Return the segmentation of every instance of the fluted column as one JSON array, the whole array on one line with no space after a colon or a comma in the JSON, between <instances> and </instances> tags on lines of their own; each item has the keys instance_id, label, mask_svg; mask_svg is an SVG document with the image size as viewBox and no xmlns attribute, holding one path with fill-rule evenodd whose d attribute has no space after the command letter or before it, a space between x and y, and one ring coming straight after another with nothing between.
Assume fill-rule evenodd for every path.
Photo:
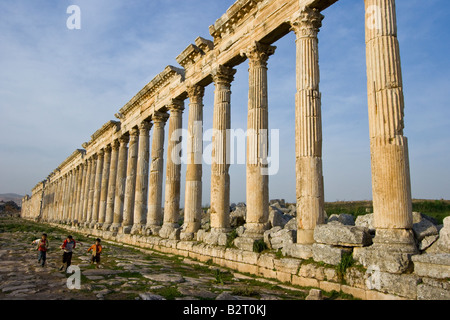
<instances>
[{"instance_id":1,"label":"fluted column","mask_svg":"<svg viewBox=\"0 0 450 320\"><path fill-rule=\"evenodd\" d=\"M83 170L82 171L82 180L80 188L80 196L79 203L77 211L77 220L79 225L82 221L83 217L84 204L85 190L87 171L87 161L84 161L82 165Z\"/></svg>"},{"instance_id":2,"label":"fluted column","mask_svg":"<svg viewBox=\"0 0 450 320\"><path fill-rule=\"evenodd\" d=\"M102 148L97 154L97 162L95 174L94 194L93 201L92 218L90 222L90 228L93 229L98 222L99 210L101 191L102 176L103 172L104 156L104 151Z\"/></svg>"},{"instance_id":3,"label":"fluted column","mask_svg":"<svg viewBox=\"0 0 450 320\"><path fill-rule=\"evenodd\" d=\"M397 37L396 15L395 0L365 0L366 16L366 44L369 116L371 147L373 200L374 210L374 225L377 230L375 242L392 244L397 243L405 249L415 250L414 237L411 230L413 225L408 145L407 138L403 135L404 125L404 100L399 45Z\"/></svg>"},{"instance_id":4,"label":"fluted column","mask_svg":"<svg viewBox=\"0 0 450 320\"><path fill-rule=\"evenodd\" d=\"M119 153L117 173L116 188L114 207L114 216L113 223L111 227L111 231L117 232L121 226L123 219L124 204L125 194L127 166L127 159L128 149L127 145L129 141L129 136L122 136L119 140L120 144Z\"/></svg>"},{"instance_id":5,"label":"fluted column","mask_svg":"<svg viewBox=\"0 0 450 320\"><path fill-rule=\"evenodd\" d=\"M128 158L126 178L126 187L124 205L124 211L122 227L123 227L122 232L126 234L130 233L133 226L135 197L136 180L137 172L137 168L139 140L139 129L133 128L130 133L130 138L128 152Z\"/></svg>"},{"instance_id":6,"label":"fluted column","mask_svg":"<svg viewBox=\"0 0 450 320\"><path fill-rule=\"evenodd\" d=\"M265 45L255 41L250 47L246 49L243 53L249 60L249 85L247 143L247 178L246 193L247 205L246 230L246 236L253 238L262 238L264 232L269 226L268 222L269 192L269 181L267 173L268 163L267 164L268 146L268 96L267 73L267 63L270 55L274 54L276 47Z\"/></svg>"},{"instance_id":7,"label":"fluted column","mask_svg":"<svg viewBox=\"0 0 450 320\"><path fill-rule=\"evenodd\" d=\"M109 230L109 229L113 222L114 216L114 208L116 188L117 177L117 173L119 150L120 144L118 140L116 140L112 143L111 160L109 175L108 190L106 209L106 214L105 221L102 227L103 230Z\"/></svg>"},{"instance_id":8,"label":"fluted column","mask_svg":"<svg viewBox=\"0 0 450 320\"><path fill-rule=\"evenodd\" d=\"M143 121L139 127L139 146L137 164L137 172L135 193L134 214L134 222L131 234L140 234L146 226L148 190L149 172L149 161L150 153L149 148L150 144L149 137L149 133L152 126L152 123L148 121Z\"/></svg>"},{"instance_id":9,"label":"fluted column","mask_svg":"<svg viewBox=\"0 0 450 320\"><path fill-rule=\"evenodd\" d=\"M91 168L90 177L88 198L87 217L85 225L86 227L90 227L91 221L92 223L93 213L93 206L94 202L95 186L96 174L96 170L98 163L97 159L97 155L96 154L92 156Z\"/></svg>"},{"instance_id":10,"label":"fluted column","mask_svg":"<svg viewBox=\"0 0 450 320\"><path fill-rule=\"evenodd\" d=\"M75 204L74 212L74 216L73 223L76 224L78 223L79 219L78 212L79 214L80 203L82 187L83 174L84 168L83 164L81 164L78 166L77 185L77 190Z\"/></svg>"},{"instance_id":11,"label":"fluted column","mask_svg":"<svg viewBox=\"0 0 450 320\"><path fill-rule=\"evenodd\" d=\"M80 223L84 224L87 220L87 213L89 194L89 188L92 164L92 158L90 158L86 161L86 165L87 167L86 172L85 183L83 193L83 204L82 208L81 217L82 217Z\"/></svg>"},{"instance_id":12,"label":"fluted column","mask_svg":"<svg viewBox=\"0 0 450 320\"><path fill-rule=\"evenodd\" d=\"M99 229L102 227L106 219L107 198L108 192L109 176L110 172L111 160L111 147L109 144L104 151L105 152L104 157L101 187L98 222L96 227Z\"/></svg>"},{"instance_id":13,"label":"fluted column","mask_svg":"<svg viewBox=\"0 0 450 320\"><path fill-rule=\"evenodd\" d=\"M58 208L57 220L56 221L57 223L61 223L63 219L63 215L65 206L65 199L66 189L67 175L64 175L61 179L61 187L60 198L59 196L60 202Z\"/></svg>"},{"instance_id":14,"label":"fluted column","mask_svg":"<svg viewBox=\"0 0 450 320\"><path fill-rule=\"evenodd\" d=\"M298 222L297 243L304 244L314 244L314 230L317 224L324 224L324 192L322 162L322 131L321 108L321 94L319 90L320 74L319 67L318 34L324 17L317 9L305 8L300 13L299 17L291 22L292 28L296 35L296 49L297 53L296 66L296 81L297 85L295 121L296 125L296 182L297 216Z\"/></svg>"},{"instance_id":15,"label":"fluted column","mask_svg":"<svg viewBox=\"0 0 450 320\"><path fill-rule=\"evenodd\" d=\"M170 111L169 126L169 138L167 156L166 178L165 193L164 222L159 234L163 238L168 238L172 236L176 230L179 230L179 219L180 187L181 161L180 156L177 151L181 149L176 146L181 143L181 136L177 134L182 127L182 115L184 108L184 102L179 100L173 100L171 104L167 107Z\"/></svg>"},{"instance_id":16,"label":"fluted column","mask_svg":"<svg viewBox=\"0 0 450 320\"><path fill-rule=\"evenodd\" d=\"M72 183L73 173L71 170L68 174L66 185L65 200L65 205L63 213L63 223L67 223L69 221L70 211L70 201L72 192Z\"/></svg>"},{"instance_id":17,"label":"fluted column","mask_svg":"<svg viewBox=\"0 0 450 320\"><path fill-rule=\"evenodd\" d=\"M190 102L189 105L188 128L187 155L187 163L185 193L184 218L184 223L181 236L183 240L193 240L195 233L199 230L201 225L202 205L202 173L203 151L203 105L204 87L195 85L187 87L187 91Z\"/></svg>"},{"instance_id":18,"label":"fluted column","mask_svg":"<svg viewBox=\"0 0 450 320\"><path fill-rule=\"evenodd\" d=\"M148 208L146 226L146 234L159 234L163 219L162 210L162 189L163 181L164 159L164 151L165 125L169 117L168 114L158 112L151 117L154 124L153 131L151 158L149 181L148 204Z\"/></svg>"},{"instance_id":19,"label":"fluted column","mask_svg":"<svg viewBox=\"0 0 450 320\"><path fill-rule=\"evenodd\" d=\"M213 121L212 156L211 177L211 207L210 211L211 219L211 230L218 232L228 232L230 228L230 178L229 174L230 162L230 140L229 131L231 128L231 83L234 79L235 69L229 68L224 66L220 66L213 71L213 79L215 86Z\"/></svg>"},{"instance_id":20,"label":"fluted column","mask_svg":"<svg viewBox=\"0 0 450 320\"><path fill-rule=\"evenodd\" d=\"M72 193L72 199L71 204L72 202L71 209L71 213L69 222L72 224L76 223L76 216L77 202L78 192L80 188L79 184L80 168L78 165L74 170L73 184Z\"/></svg>"}]
</instances>

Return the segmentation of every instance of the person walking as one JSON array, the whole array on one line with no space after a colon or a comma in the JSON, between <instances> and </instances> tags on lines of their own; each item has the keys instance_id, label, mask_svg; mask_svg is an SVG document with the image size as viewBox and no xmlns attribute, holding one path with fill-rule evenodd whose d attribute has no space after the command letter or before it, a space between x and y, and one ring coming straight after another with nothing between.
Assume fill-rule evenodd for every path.
<instances>
[{"instance_id":1,"label":"person walking","mask_svg":"<svg viewBox=\"0 0 450 320\"><path fill-rule=\"evenodd\" d=\"M37 239L31 243L37 245L38 255L38 263L40 263L42 267L45 267L46 257L49 245L49 242L47 238L47 234L45 233L43 233L41 239Z\"/></svg>"}]
</instances>

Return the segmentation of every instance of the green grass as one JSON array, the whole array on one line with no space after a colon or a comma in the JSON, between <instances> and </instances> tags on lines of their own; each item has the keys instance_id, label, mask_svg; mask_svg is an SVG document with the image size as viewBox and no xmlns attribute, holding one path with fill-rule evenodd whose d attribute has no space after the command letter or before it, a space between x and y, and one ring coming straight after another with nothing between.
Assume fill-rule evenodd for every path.
<instances>
[{"instance_id":1,"label":"green grass","mask_svg":"<svg viewBox=\"0 0 450 320\"><path fill-rule=\"evenodd\" d=\"M253 247L253 252L258 253L262 253L264 251L268 250L268 246L267 245L264 241L265 240L258 240L254 242Z\"/></svg>"},{"instance_id":2,"label":"green grass","mask_svg":"<svg viewBox=\"0 0 450 320\"><path fill-rule=\"evenodd\" d=\"M450 216L450 200L420 200L414 199L412 202L412 208L414 212L420 212L435 219L438 224L442 224L445 217ZM329 218L333 214L349 214L353 215L355 219L360 215L364 215L369 213L373 213L373 205L372 201L351 201L347 202L344 201L340 202L325 203L325 210Z\"/></svg>"},{"instance_id":3,"label":"green grass","mask_svg":"<svg viewBox=\"0 0 450 320\"><path fill-rule=\"evenodd\" d=\"M153 292L154 293L164 297L167 300L175 300L175 298L182 297L184 296L179 292L177 288L173 286L169 287L167 287L155 290L152 290Z\"/></svg>"}]
</instances>

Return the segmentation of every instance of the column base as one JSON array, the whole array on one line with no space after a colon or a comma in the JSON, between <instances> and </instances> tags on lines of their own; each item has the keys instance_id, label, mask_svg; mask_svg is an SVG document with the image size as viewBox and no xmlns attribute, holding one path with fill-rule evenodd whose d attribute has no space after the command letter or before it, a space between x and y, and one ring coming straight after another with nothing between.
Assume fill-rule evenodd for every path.
<instances>
[{"instance_id":1,"label":"column base","mask_svg":"<svg viewBox=\"0 0 450 320\"><path fill-rule=\"evenodd\" d=\"M310 245L315 243L314 236L314 230L306 229L298 229L297 232L297 243L300 244L306 245Z\"/></svg>"},{"instance_id":2,"label":"column base","mask_svg":"<svg viewBox=\"0 0 450 320\"><path fill-rule=\"evenodd\" d=\"M159 233L162 227L159 225L146 225L144 231L143 229L143 234L147 236L156 235L154 236L159 236Z\"/></svg>"},{"instance_id":3,"label":"column base","mask_svg":"<svg viewBox=\"0 0 450 320\"><path fill-rule=\"evenodd\" d=\"M189 232L180 232L180 240L185 241L192 241L196 239L197 237L197 233Z\"/></svg>"},{"instance_id":4,"label":"column base","mask_svg":"<svg viewBox=\"0 0 450 320\"><path fill-rule=\"evenodd\" d=\"M109 231L110 227L111 227L111 223L104 223L102 226L102 230L105 231Z\"/></svg>"},{"instance_id":5,"label":"column base","mask_svg":"<svg viewBox=\"0 0 450 320\"><path fill-rule=\"evenodd\" d=\"M242 237L250 238L256 240L260 240L264 239L264 232L270 229L270 223L248 223L244 225L245 229L245 231Z\"/></svg>"},{"instance_id":6,"label":"column base","mask_svg":"<svg viewBox=\"0 0 450 320\"><path fill-rule=\"evenodd\" d=\"M117 232L115 233L119 232L120 227L121 229L121 224L119 223L113 223L109 229L109 231L113 232Z\"/></svg>"},{"instance_id":7,"label":"column base","mask_svg":"<svg viewBox=\"0 0 450 320\"><path fill-rule=\"evenodd\" d=\"M175 240L180 240L180 234L181 230L179 224L175 223L166 223L168 224L164 224L159 232L159 235L161 238Z\"/></svg>"},{"instance_id":8,"label":"column base","mask_svg":"<svg viewBox=\"0 0 450 320\"><path fill-rule=\"evenodd\" d=\"M105 223L100 223L100 222L96 224L94 228L96 230L102 230L103 228L103 224Z\"/></svg>"},{"instance_id":9,"label":"column base","mask_svg":"<svg viewBox=\"0 0 450 320\"><path fill-rule=\"evenodd\" d=\"M208 244L213 245L226 246L228 241L228 232L226 232L230 230L224 229L211 229L211 231L205 234L203 241L204 242Z\"/></svg>"},{"instance_id":10,"label":"column base","mask_svg":"<svg viewBox=\"0 0 450 320\"><path fill-rule=\"evenodd\" d=\"M365 267L375 272L378 271L399 274L411 271L413 265L411 260L412 256L418 254L414 236L412 230L400 229L377 229L375 238L373 240L373 245L369 247L359 248L354 248L354 258Z\"/></svg>"},{"instance_id":11,"label":"column base","mask_svg":"<svg viewBox=\"0 0 450 320\"><path fill-rule=\"evenodd\" d=\"M133 226L129 225L130 226L122 226L119 231L119 233L126 234L131 234L131 233Z\"/></svg>"},{"instance_id":12,"label":"column base","mask_svg":"<svg viewBox=\"0 0 450 320\"><path fill-rule=\"evenodd\" d=\"M131 230L131 234L133 235L137 235L144 234L145 226L146 225L140 224L134 224Z\"/></svg>"}]
</instances>

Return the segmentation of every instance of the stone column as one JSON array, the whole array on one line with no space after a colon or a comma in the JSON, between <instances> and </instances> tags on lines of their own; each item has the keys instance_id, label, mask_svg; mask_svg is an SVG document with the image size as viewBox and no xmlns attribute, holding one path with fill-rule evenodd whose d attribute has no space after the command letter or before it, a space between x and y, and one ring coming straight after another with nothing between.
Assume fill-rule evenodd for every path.
<instances>
[{"instance_id":1,"label":"stone column","mask_svg":"<svg viewBox=\"0 0 450 320\"><path fill-rule=\"evenodd\" d=\"M107 201L106 208L106 215L105 222L102 227L103 230L108 230L113 222L114 216L114 208L116 188L117 176L118 159L119 151L120 144L118 140L115 140L112 144L111 160L109 176L108 191Z\"/></svg>"},{"instance_id":2,"label":"stone column","mask_svg":"<svg viewBox=\"0 0 450 320\"><path fill-rule=\"evenodd\" d=\"M79 225L82 222L83 218L84 203L86 179L87 171L87 161L84 161L82 165L83 170L82 171L82 180L80 188L80 194L79 205L77 211L77 219Z\"/></svg>"},{"instance_id":3,"label":"stone column","mask_svg":"<svg viewBox=\"0 0 450 320\"><path fill-rule=\"evenodd\" d=\"M320 75L319 68L318 33L324 17L317 9L305 8L300 13L299 17L291 22L292 28L296 35L296 49L297 53L296 72L297 83L296 106L296 139L296 181L297 217L298 221L297 244L314 244L314 230L317 224L325 224L324 215L324 192L322 162L322 132L321 109L321 94L319 90Z\"/></svg>"},{"instance_id":4,"label":"stone column","mask_svg":"<svg viewBox=\"0 0 450 320\"><path fill-rule=\"evenodd\" d=\"M178 152L181 148L177 145L181 143L181 138L177 133L182 127L182 115L184 108L184 102L179 100L174 99L168 107L170 111L169 130L169 140L168 145L166 175L164 218L164 222L159 234L163 238L179 238L179 216L180 188L181 160Z\"/></svg>"},{"instance_id":5,"label":"stone column","mask_svg":"<svg viewBox=\"0 0 450 320\"><path fill-rule=\"evenodd\" d=\"M149 148L150 144L149 137L149 133L152 126L152 123L148 121L143 121L139 127L139 152L137 162L137 172L135 193L134 214L134 222L131 234L141 234L146 225L146 221L148 192L149 170L149 161L150 153Z\"/></svg>"},{"instance_id":6,"label":"stone column","mask_svg":"<svg viewBox=\"0 0 450 320\"><path fill-rule=\"evenodd\" d=\"M58 213L57 218L57 223L61 223L64 217L65 203L65 198L67 186L67 174L61 178L61 186L60 201Z\"/></svg>"},{"instance_id":7,"label":"stone column","mask_svg":"<svg viewBox=\"0 0 450 320\"><path fill-rule=\"evenodd\" d=\"M147 217L146 234L148 235L155 234L159 234L163 219L162 210L162 193L164 157L164 141L165 133L164 131L165 125L170 115L163 113L156 113L151 117L154 124L152 143L151 160L149 180L148 207Z\"/></svg>"},{"instance_id":8,"label":"stone column","mask_svg":"<svg viewBox=\"0 0 450 320\"><path fill-rule=\"evenodd\" d=\"M247 155L247 174L246 197L247 203L246 230L245 235L250 238L257 239L262 239L264 231L268 229L269 185L267 170L268 166L267 162L268 148L268 98L267 75L267 63L270 55L274 54L276 47L265 45L255 41L243 54L249 59L249 89L248 110Z\"/></svg>"},{"instance_id":9,"label":"stone column","mask_svg":"<svg viewBox=\"0 0 450 320\"><path fill-rule=\"evenodd\" d=\"M139 135L139 131L137 128L133 128L130 133L130 138L128 152L128 158L126 178L126 187L124 205L124 210L122 228L122 232L126 234L130 234L133 226L134 211L135 197L135 193L137 170L138 151Z\"/></svg>"},{"instance_id":10,"label":"stone column","mask_svg":"<svg viewBox=\"0 0 450 320\"><path fill-rule=\"evenodd\" d=\"M89 176L90 181L89 182L89 186L87 210L87 216L85 224L85 226L89 228L92 221L93 215L93 208L95 189L95 184L97 161L97 155L93 155L92 157L91 164L91 170Z\"/></svg>"},{"instance_id":11,"label":"stone column","mask_svg":"<svg viewBox=\"0 0 450 320\"><path fill-rule=\"evenodd\" d=\"M403 135L404 125L404 100L399 45L397 37L396 15L395 0L365 0L366 16L366 44L369 116L371 147L373 199L374 213L374 225L377 230L374 242L382 244L397 245L398 249L404 251L416 251L412 229L413 224L408 147L407 138Z\"/></svg>"},{"instance_id":12,"label":"stone column","mask_svg":"<svg viewBox=\"0 0 450 320\"><path fill-rule=\"evenodd\" d=\"M229 68L224 66L220 66L213 71L213 79L215 87L213 122L212 155L211 178L211 207L210 211L211 219L211 228L214 233L225 233L229 231L230 227L230 178L229 174L230 160L230 140L229 131L231 128L231 83L234 79L235 69Z\"/></svg>"},{"instance_id":13,"label":"stone column","mask_svg":"<svg viewBox=\"0 0 450 320\"><path fill-rule=\"evenodd\" d=\"M89 195L89 191L90 177L92 165L92 160L90 157L86 162L86 170L85 183L83 193L83 203L81 215L81 219L80 224L82 224L86 223L87 219L87 212Z\"/></svg>"},{"instance_id":14,"label":"stone column","mask_svg":"<svg viewBox=\"0 0 450 320\"><path fill-rule=\"evenodd\" d=\"M104 155L104 151L102 148L97 154L97 164L96 166L95 177L94 194L93 201L92 218L90 222L90 228L93 229L96 225L98 222L99 210L101 191L102 178L103 170Z\"/></svg>"},{"instance_id":15,"label":"stone column","mask_svg":"<svg viewBox=\"0 0 450 320\"><path fill-rule=\"evenodd\" d=\"M103 169L101 187L100 201L99 208L99 215L98 220L97 229L101 229L106 219L107 198L108 192L109 176L110 172L111 160L111 147L109 144L105 149L105 154L104 156Z\"/></svg>"},{"instance_id":16,"label":"stone column","mask_svg":"<svg viewBox=\"0 0 450 320\"><path fill-rule=\"evenodd\" d=\"M65 201L65 205L63 213L63 223L65 224L69 221L70 211L70 200L72 192L71 193L72 187L72 183L73 173L71 170L68 174L66 184Z\"/></svg>"},{"instance_id":17,"label":"stone column","mask_svg":"<svg viewBox=\"0 0 450 320\"><path fill-rule=\"evenodd\" d=\"M74 186L72 192L73 192L72 199L72 206L71 213L70 222L72 225L76 223L77 219L76 215L77 203L78 193L80 188L79 183L79 179L81 172L80 168L78 165L74 170L75 174L73 179L74 181Z\"/></svg>"},{"instance_id":18,"label":"stone column","mask_svg":"<svg viewBox=\"0 0 450 320\"><path fill-rule=\"evenodd\" d=\"M127 170L127 159L128 149L127 145L129 141L129 136L123 136L119 139L120 145L117 172L116 191L115 195L114 210L114 216L113 223L110 230L116 232L118 232L123 220L124 204L126 182L127 178L126 176Z\"/></svg>"},{"instance_id":19,"label":"stone column","mask_svg":"<svg viewBox=\"0 0 450 320\"><path fill-rule=\"evenodd\" d=\"M84 168L83 164L80 164L78 168L79 170L77 177L77 191L75 203L74 218L73 222L75 223L73 224L78 224L79 220L79 212L82 187L83 175Z\"/></svg>"},{"instance_id":20,"label":"stone column","mask_svg":"<svg viewBox=\"0 0 450 320\"><path fill-rule=\"evenodd\" d=\"M185 193L184 218L184 224L182 228L181 237L182 240L193 240L195 235L201 226L202 206L202 173L203 151L203 105L204 87L196 85L187 87L187 91L190 102L189 106L188 127L187 156L187 163Z\"/></svg>"}]
</instances>

